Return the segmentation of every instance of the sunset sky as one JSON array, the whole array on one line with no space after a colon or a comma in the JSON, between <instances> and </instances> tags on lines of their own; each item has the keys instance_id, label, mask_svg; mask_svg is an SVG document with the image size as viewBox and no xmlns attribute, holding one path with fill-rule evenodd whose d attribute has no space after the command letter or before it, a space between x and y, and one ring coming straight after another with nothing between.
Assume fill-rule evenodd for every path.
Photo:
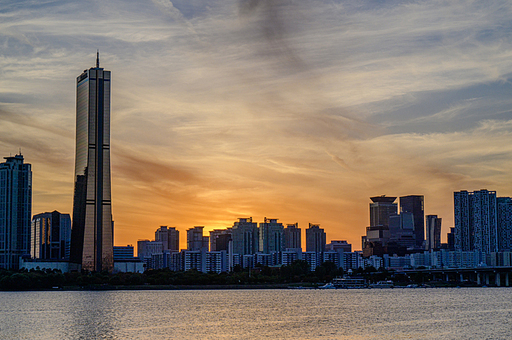
<instances>
[{"instance_id":1,"label":"sunset sky","mask_svg":"<svg viewBox=\"0 0 512 340\"><path fill-rule=\"evenodd\" d=\"M136 244L137 239L154 239L154 231L162 224L179 228L184 248L187 228L204 225L206 230L230 227L238 217L275 218L284 223L297 223L304 230L309 222L321 224L330 240L346 239L358 250L369 221L369 196L425 195L425 214L436 214L443 219L443 242L453 221L453 191L495 189L499 196L511 196L512 136L512 5L511 1L263 0L170 0L12 1L0 1L0 157L21 152L33 170L33 214L56 210L71 214L73 191L76 77L85 69L95 66L96 49L100 50L101 66L112 72L112 113L111 132L113 207L116 245Z\"/></svg>"}]
</instances>

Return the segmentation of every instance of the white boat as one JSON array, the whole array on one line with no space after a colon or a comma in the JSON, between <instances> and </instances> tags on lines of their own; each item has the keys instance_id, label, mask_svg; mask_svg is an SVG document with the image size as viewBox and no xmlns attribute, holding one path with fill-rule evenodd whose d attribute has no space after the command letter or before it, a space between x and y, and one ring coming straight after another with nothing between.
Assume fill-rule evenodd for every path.
<instances>
[{"instance_id":1,"label":"white boat","mask_svg":"<svg viewBox=\"0 0 512 340\"><path fill-rule=\"evenodd\" d=\"M326 284L317 288L321 289L336 289L336 286L332 283L328 283Z\"/></svg>"}]
</instances>

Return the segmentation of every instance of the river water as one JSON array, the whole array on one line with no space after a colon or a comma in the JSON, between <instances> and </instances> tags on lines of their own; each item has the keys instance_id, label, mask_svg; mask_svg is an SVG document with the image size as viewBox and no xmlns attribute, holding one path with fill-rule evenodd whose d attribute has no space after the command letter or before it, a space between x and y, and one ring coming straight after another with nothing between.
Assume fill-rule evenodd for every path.
<instances>
[{"instance_id":1,"label":"river water","mask_svg":"<svg viewBox=\"0 0 512 340\"><path fill-rule=\"evenodd\" d=\"M418 288L414 289L312 290L222 290L142 291L96 291L0 292L0 339L240 339L455 339L512 339L512 288Z\"/></svg>"}]
</instances>

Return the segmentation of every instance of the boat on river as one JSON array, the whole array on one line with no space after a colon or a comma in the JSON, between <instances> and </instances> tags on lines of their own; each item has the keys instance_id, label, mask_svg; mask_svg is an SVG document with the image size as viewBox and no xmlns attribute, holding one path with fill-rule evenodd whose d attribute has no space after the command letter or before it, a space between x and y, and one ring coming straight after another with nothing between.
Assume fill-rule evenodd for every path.
<instances>
[{"instance_id":1,"label":"boat on river","mask_svg":"<svg viewBox=\"0 0 512 340\"><path fill-rule=\"evenodd\" d=\"M377 283L371 284L368 286L371 288L380 288L378 289L387 288L393 288L394 286L394 285L393 281L389 280L387 281L378 281Z\"/></svg>"},{"instance_id":2,"label":"boat on river","mask_svg":"<svg viewBox=\"0 0 512 340\"><path fill-rule=\"evenodd\" d=\"M368 284L364 278L352 277L344 277L340 278L337 278L333 279L331 283L338 289L355 289L368 288Z\"/></svg>"}]
</instances>

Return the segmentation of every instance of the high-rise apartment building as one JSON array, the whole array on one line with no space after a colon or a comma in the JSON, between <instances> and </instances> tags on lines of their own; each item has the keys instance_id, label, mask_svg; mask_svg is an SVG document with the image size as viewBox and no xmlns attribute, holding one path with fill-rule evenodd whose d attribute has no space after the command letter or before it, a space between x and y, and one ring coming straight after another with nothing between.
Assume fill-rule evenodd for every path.
<instances>
[{"instance_id":1,"label":"high-rise apartment building","mask_svg":"<svg viewBox=\"0 0 512 340\"><path fill-rule=\"evenodd\" d=\"M424 222L424 195L410 195L401 197L400 198L400 213L409 212L413 214L414 224L414 231L413 231L416 243L416 247L422 247L424 243L425 239Z\"/></svg>"},{"instance_id":2,"label":"high-rise apartment building","mask_svg":"<svg viewBox=\"0 0 512 340\"><path fill-rule=\"evenodd\" d=\"M208 251L209 247L209 236L203 236L203 232L204 226L196 226L187 230L187 250L192 251L197 251L201 250Z\"/></svg>"},{"instance_id":3,"label":"high-rise apartment building","mask_svg":"<svg viewBox=\"0 0 512 340\"><path fill-rule=\"evenodd\" d=\"M111 205L110 137L110 116L111 72L99 67L99 54L96 61L96 66L87 70L77 77L76 130L76 150L71 252L70 262L81 265L82 270L93 271L113 271L113 225Z\"/></svg>"},{"instance_id":4,"label":"high-rise apartment building","mask_svg":"<svg viewBox=\"0 0 512 340\"><path fill-rule=\"evenodd\" d=\"M301 230L298 226L298 222L294 224L287 224L286 228L284 229L285 249L300 249L302 248L301 239Z\"/></svg>"},{"instance_id":5,"label":"high-rise apartment building","mask_svg":"<svg viewBox=\"0 0 512 340\"><path fill-rule=\"evenodd\" d=\"M19 269L19 258L24 255L29 255L30 251L31 203L32 205L32 178L31 165L24 162L24 157L21 154L3 158L7 161L0 164L0 268L9 269Z\"/></svg>"},{"instance_id":6,"label":"high-rise apartment building","mask_svg":"<svg viewBox=\"0 0 512 340\"><path fill-rule=\"evenodd\" d=\"M426 250L436 250L440 249L441 245L441 235L442 219L435 215L426 215Z\"/></svg>"},{"instance_id":7,"label":"high-rise apartment building","mask_svg":"<svg viewBox=\"0 0 512 340\"><path fill-rule=\"evenodd\" d=\"M454 214L455 250L469 251L478 250L487 253L498 251L498 227L497 204L496 192L483 189L479 191L471 192L466 191L454 192Z\"/></svg>"},{"instance_id":8,"label":"high-rise apartment building","mask_svg":"<svg viewBox=\"0 0 512 340\"><path fill-rule=\"evenodd\" d=\"M33 259L52 260L69 260L70 253L71 233L71 219L69 214L62 214L56 211L34 215L31 226L31 247L30 254Z\"/></svg>"},{"instance_id":9,"label":"high-rise apartment building","mask_svg":"<svg viewBox=\"0 0 512 340\"><path fill-rule=\"evenodd\" d=\"M313 224L309 223L309 227L306 231L306 252L313 252L320 253L325 251L326 243L326 234L323 229L320 228L318 224Z\"/></svg>"},{"instance_id":10,"label":"high-rise apartment building","mask_svg":"<svg viewBox=\"0 0 512 340\"><path fill-rule=\"evenodd\" d=\"M499 251L512 251L512 199L509 197L498 197L497 200L498 222L498 245Z\"/></svg>"},{"instance_id":11,"label":"high-rise apartment building","mask_svg":"<svg viewBox=\"0 0 512 340\"><path fill-rule=\"evenodd\" d=\"M227 251L229 246L229 242L231 241L231 228L226 228L228 229L216 229L212 231L210 231L210 251Z\"/></svg>"},{"instance_id":12,"label":"high-rise apartment building","mask_svg":"<svg viewBox=\"0 0 512 340\"><path fill-rule=\"evenodd\" d=\"M329 251L336 251L338 252L342 251L346 253L348 253L352 252L352 245L350 244L345 240L333 240L328 244L326 246L326 250Z\"/></svg>"},{"instance_id":13,"label":"high-rise apartment building","mask_svg":"<svg viewBox=\"0 0 512 340\"><path fill-rule=\"evenodd\" d=\"M175 252L179 251L179 231L174 227L161 226L160 228L155 231L155 241L159 241L162 242L164 251L170 251Z\"/></svg>"},{"instance_id":14,"label":"high-rise apartment building","mask_svg":"<svg viewBox=\"0 0 512 340\"><path fill-rule=\"evenodd\" d=\"M235 222L231 230L233 249L233 254L237 254L241 256L245 255L249 255L257 253L259 249L259 237L257 223L252 221L252 217L250 218L239 218L239 222Z\"/></svg>"},{"instance_id":15,"label":"high-rise apartment building","mask_svg":"<svg viewBox=\"0 0 512 340\"><path fill-rule=\"evenodd\" d=\"M284 251L285 247L284 231L284 227L282 223L279 223L277 219L269 219L265 217L264 222L259 224L259 235L260 239L259 244L259 251L263 253L268 254Z\"/></svg>"}]
</instances>

